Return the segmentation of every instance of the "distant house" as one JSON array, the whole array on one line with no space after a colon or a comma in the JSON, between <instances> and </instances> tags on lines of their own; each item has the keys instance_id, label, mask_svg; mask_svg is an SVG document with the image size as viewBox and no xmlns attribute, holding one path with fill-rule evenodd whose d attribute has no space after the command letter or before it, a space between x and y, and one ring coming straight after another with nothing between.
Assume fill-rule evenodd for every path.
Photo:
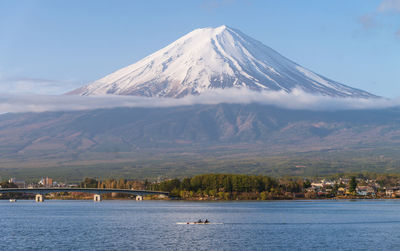
<instances>
[{"instance_id":1,"label":"distant house","mask_svg":"<svg viewBox=\"0 0 400 251\"><path fill-rule=\"evenodd\" d=\"M25 188L26 186L25 181L19 181L14 178L10 178L9 181L9 183L13 183L14 184L19 188Z\"/></svg>"},{"instance_id":2,"label":"distant house","mask_svg":"<svg viewBox=\"0 0 400 251\"><path fill-rule=\"evenodd\" d=\"M366 196L368 195L367 190L366 188L362 187L357 187L356 191L357 193L357 195Z\"/></svg>"},{"instance_id":3,"label":"distant house","mask_svg":"<svg viewBox=\"0 0 400 251\"><path fill-rule=\"evenodd\" d=\"M357 194L361 196L366 196L375 195L375 189L369 186L358 186L356 189Z\"/></svg>"},{"instance_id":4,"label":"distant house","mask_svg":"<svg viewBox=\"0 0 400 251\"><path fill-rule=\"evenodd\" d=\"M324 187L324 183L320 182L320 183L313 182L312 184L311 182L311 186L314 188L323 188Z\"/></svg>"},{"instance_id":5,"label":"distant house","mask_svg":"<svg viewBox=\"0 0 400 251\"><path fill-rule=\"evenodd\" d=\"M339 179L340 183L347 184L349 184L350 180L349 178L341 178Z\"/></svg>"},{"instance_id":6,"label":"distant house","mask_svg":"<svg viewBox=\"0 0 400 251\"><path fill-rule=\"evenodd\" d=\"M322 182L324 186L325 187L329 186L333 187L336 183L336 181L327 180L323 179Z\"/></svg>"},{"instance_id":7,"label":"distant house","mask_svg":"<svg viewBox=\"0 0 400 251\"><path fill-rule=\"evenodd\" d=\"M305 192L312 193L316 193L319 189L315 187L308 187L310 188L306 188L305 191Z\"/></svg>"},{"instance_id":8,"label":"distant house","mask_svg":"<svg viewBox=\"0 0 400 251\"><path fill-rule=\"evenodd\" d=\"M41 185L45 187L52 187L53 185L53 179L48 177L44 178L43 178L39 181L39 185Z\"/></svg>"},{"instance_id":9,"label":"distant house","mask_svg":"<svg viewBox=\"0 0 400 251\"><path fill-rule=\"evenodd\" d=\"M398 187L392 187L390 188L391 187L387 188L386 187L385 194L388 197L392 197L396 196L396 193L398 193L399 189Z\"/></svg>"},{"instance_id":10,"label":"distant house","mask_svg":"<svg viewBox=\"0 0 400 251\"><path fill-rule=\"evenodd\" d=\"M339 187L337 191L337 192L339 195L343 195L346 193L346 189L347 188Z\"/></svg>"},{"instance_id":11,"label":"distant house","mask_svg":"<svg viewBox=\"0 0 400 251\"><path fill-rule=\"evenodd\" d=\"M385 195L388 197L390 197L394 194L394 190L390 188L387 188L385 191Z\"/></svg>"}]
</instances>

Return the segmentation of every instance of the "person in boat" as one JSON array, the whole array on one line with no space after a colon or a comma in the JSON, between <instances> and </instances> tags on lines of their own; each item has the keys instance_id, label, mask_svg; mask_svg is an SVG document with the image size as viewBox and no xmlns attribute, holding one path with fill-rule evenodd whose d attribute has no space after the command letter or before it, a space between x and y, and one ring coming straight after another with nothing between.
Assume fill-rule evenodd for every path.
<instances>
[{"instance_id":1,"label":"person in boat","mask_svg":"<svg viewBox=\"0 0 400 251\"><path fill-rule=\"evenodd\" d=\"M205 223L209 223L208 219L207 219L203 222Z\"/></svg>"},{"instance_id":2,"label":"person in boat","mask_svg":"<svg viewBox=\"0 0 400 251\"><path fill-rule=\"evenodd\" d=\"M203 223L201 219L200 219L195 223Z\"/></svg>"}]
</instances>

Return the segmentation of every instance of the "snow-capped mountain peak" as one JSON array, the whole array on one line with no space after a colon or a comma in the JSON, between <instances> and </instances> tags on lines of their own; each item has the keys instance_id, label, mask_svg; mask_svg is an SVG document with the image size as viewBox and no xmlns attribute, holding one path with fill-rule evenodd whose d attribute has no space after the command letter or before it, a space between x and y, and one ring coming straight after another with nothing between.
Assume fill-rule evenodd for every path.
<instances>
[{"instance_id":1,"label":"snow-capped mountain peak","mask_svg":"<svg viewBox=\"0 0 400 251\"><path fill-rule=\"evenodd\" d=\"M258 91L265 90L282 90L289 92L295 88L300 88L307 92L340 97L362 97L366 98L375 96L367 92L349 87L326 78L311 71L291 61L265 45L235 29L223 25L216 28L207 28L197 29L189 33L162 49L133 64L121 69L90 84L71 92L70 94L86 95L103 95L107 94L122 95L131 95L155 97L181 97L191 94L195 95L211 89L222 88L247 88Z\"/></svg>"}]
</instances>

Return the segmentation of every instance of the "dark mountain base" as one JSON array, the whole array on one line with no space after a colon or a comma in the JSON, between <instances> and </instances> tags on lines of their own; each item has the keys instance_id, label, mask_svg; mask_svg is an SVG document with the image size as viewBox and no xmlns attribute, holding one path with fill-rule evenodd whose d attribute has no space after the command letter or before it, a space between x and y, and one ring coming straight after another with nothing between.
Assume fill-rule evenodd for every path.
<instances>
[{"instance_id":1,"label":"dark mountain base","mask_svg":"<svg viewBox=\"0 0 400 251\"><path fill-rule=\"evenodd\" d=\"M287 110L269 106L257 105L221 104L163 108L121 108L73 112L55 112L20 114L8 114L0 116L0 173L2 177L16 176L35 177L46 175L71 179L80 179L85 176L141 178L163 176L181 176L212 172L249 173L257 173L271 175L319 175L331 173L354 171L400 172L399 164L400 154L400 109L394 109L323 112Z\"/></svg>"}]
</instances>

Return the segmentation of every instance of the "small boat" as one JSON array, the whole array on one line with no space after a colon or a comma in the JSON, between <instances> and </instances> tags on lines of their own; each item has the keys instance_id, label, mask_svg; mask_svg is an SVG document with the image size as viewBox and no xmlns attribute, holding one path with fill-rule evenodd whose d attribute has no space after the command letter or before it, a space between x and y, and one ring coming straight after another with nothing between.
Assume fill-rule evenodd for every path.
<instances>
[{"instance_id":1,"label":"small boat","mask_svg":"<svg viewBox=\"0 0 400 251\"><path fill-rule=\"evenodd\" d=\"M199 223L200 222L178 222L175 224L182 225L220 225L224 223L216 223L206 222L208 223L203 222Z\"/></svg>"},{"instance_id":2,"label":"small boat","mask_svg":"<svg viewBox=\"0 0 400 251\"><path fill-rule=\"evenodd\" d=\"M9 199L10 202L16 202L16 199Z\"/></svg>"}]
</instances>

